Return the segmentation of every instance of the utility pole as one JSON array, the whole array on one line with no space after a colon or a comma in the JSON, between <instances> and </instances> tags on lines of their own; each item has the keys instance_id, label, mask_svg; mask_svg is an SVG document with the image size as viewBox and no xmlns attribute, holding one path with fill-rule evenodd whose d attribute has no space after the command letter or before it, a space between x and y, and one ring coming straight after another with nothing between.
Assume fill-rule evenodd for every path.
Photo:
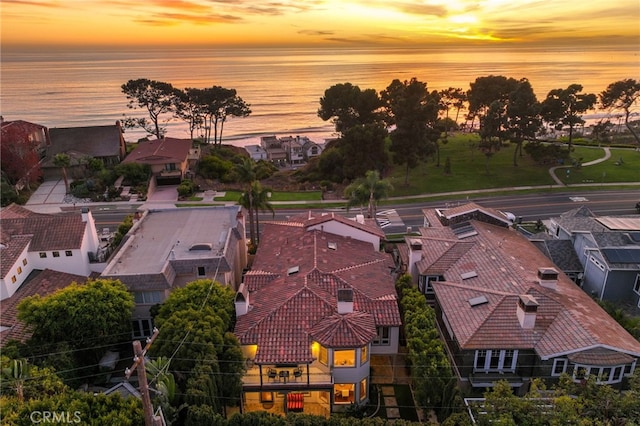
<instances>
[{"instance_id":1,"label":"utility pole","mask_svg":"<svg viewBox=\"0 0 640 426\"><path fill-rule=\"evenodd\" d=\"M154 328L152 336L148 338L144 349L142 349L140 340L133 340L134 361L133 365L125 370L125 375L127 379L129 379L134 369L137 369L137 373L139 384L139 389L141 396L143 406L145 422L145 426L155 426L158 424L155 420L149 392L149 388L146 374L145 363L145 358L146 353L157 336L159 332L158 328Z\"/></svg>"}]
</instances>

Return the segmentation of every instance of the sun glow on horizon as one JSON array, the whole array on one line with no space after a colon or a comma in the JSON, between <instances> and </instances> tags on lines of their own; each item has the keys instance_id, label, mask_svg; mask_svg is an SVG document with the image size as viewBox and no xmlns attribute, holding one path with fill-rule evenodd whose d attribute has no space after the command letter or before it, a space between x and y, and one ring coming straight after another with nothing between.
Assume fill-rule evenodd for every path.
<instances>
[{"instance_id":1,"label":"sun glow on horizon","mask_svg":"<svg viewBox=\"0 0 640 426\"><path fill-rule=\"evenodd\" d=\"M419 0L392 1L372 0L318 0L313 2L245 0L228 1L182 0L177 1L157 0L130 3L123 0L74 0L63 2L52 0L4 0L2 6L2 45L6 46L143 45L289 46L420 45L461 43L467 41L493 43L503 41L536 44L565 45L583 43L609 42L637 44L640 39L640 9L637 0L618 0L614 6L597 0L543 2L534 0L433 0L426 2Z\"/></svg>"}]
</instances>

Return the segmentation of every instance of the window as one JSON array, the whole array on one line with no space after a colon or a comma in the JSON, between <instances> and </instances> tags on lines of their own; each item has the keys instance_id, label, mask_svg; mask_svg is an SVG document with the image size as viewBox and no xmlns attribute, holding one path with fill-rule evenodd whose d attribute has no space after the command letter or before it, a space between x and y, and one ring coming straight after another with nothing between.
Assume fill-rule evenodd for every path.
<instances>
[{"instance_id":1,"label":"window","mask_svg":"<svg viewBox=\"0 0 640 426\"><path fill-rule=\"evenodd\" d=\"M348 350L334 350L333 355L334 353L334 363L333 363L335 367L355 367L355 349L350 349Z\"/></svg>"},{"instance_id":2,"label":"window","mask_svg":"<svg viewBox=\"0 0 640 426\"><path fill-rule=\"evenodd\" d=\"M14 274L11 279L12 283L15 283L17 280L16 276Z\"/></svg>"},{"instance_id":3,"label":"window","mask_svg":"<svg viewBox=\"0 0 640 426\"><path fill-rule=\"evenodd\" d=\"M25 257L22 262L24 267L25 266L28 264L28 261Z\"/></svg>"},{"instance_id":4,"label":"window","mask_svg":"<svg viewBox=\"0 0 640 426\"><path fill-rule=\"evenodd\" d=\"M175 163L168 163L166 164L165 165L165 170L170 171L175 171L177 168Z\"/></svg>"},{"instance_id":5,"label":"window","mask_svg":"<svg viewBox=\"0 0 640 426\"><path fill-rule=\"evenodd\" d=\"M566 359L558 358L559 359L554 359L554 362L551 374L553 376L559 376L566 371L567 361Z\"/></svg>"},{"instance_id":6,"label":"window","mask_svg":"<svg viewBox=\"0 0 640 426\"><path fill-rule=\"evenodd\" d=\"M267 402L272 402L274 401L274 397L273 392L260 392L260 400L262 403Z\"/></svg>"},{"instance_id":7,"label":"window","mask_svg":"<svg viewBox=\"0 0 640 426\"><path fill-rule=\"evenodd\" d=\"M66 250L65 252L65 256L70 257L73 255L72 251L70 250Z\"/></svg>"},{"instance_id":8,"label":"window","mask_svg":"<svg viewBox=\"0 0 640 426\"><path fill-rule=\"evenodd\" d=\"M626 371L625 366L605 367L575 364L573 371L573 378L577 381L585 379L591 375L596 375L596 383L600 384L615 383L621 382L625 371Z\"/></svg>"},{"instance_id":9,"label":"window","mask_svg":"<svg viewBox=\"0 0 640 426\"><path fill-rule=\"evenodd\" d=\"M47 256L46 252L40 252L39 255L40 258L46 258Z\"/></svg>"},{"instance_id":10,"label":"window","mask_svg":"<svg viewBox=\"0 0 640 426\"><path fill-rule=\"evenodd\" d=\"M60 257L60 252L58 251L53 251L52 253L53 257Z\"/></svg>"},{"instance_id":11,"label":"window","mask_svg":"<svg viewBox=\"0 0 640 426\"><path fill-rule=\"evenodd\" d=\"M377 336L374 339L372 344L380 346L385 345L390 345L390 332L389 327L376 327Z\"/></svg>"},{"instance_id":12,"label":"window","mask_svg":"<svg viewBox=\"0 0 640 426\"><path fill-rule=\"evenodd\" d=\"M365 377L360 383L360 399L361 401L367 398L368 397L367 388L368 390L367 384L367 380Z\"/></svg>"},{"instance_id":13,"label":"window","mask_svg":"<svg viewBox=\"0 0 640 426\"><path fill-rule=\"evenodd\" d=\"M22 268L20 267L17 268L17 273L20 274L22 273Z\"/></svg>"},{"instance_id":14,"label":"window","mask_svg":"<svg viewBox=\"0 0 640 426\"><path fill-rule=\"evenodd\" d=\"M360 359L360 363L361 365L365 364L368 360L368 346L363 346L361 349L360 355L361 355Z\"/></svg>"},{"instance_id":15,"label":"window","mask_svg":"<svg viewBox=\"0 0 640 426\"><path fill-rule=\"evenodd\" d=\"M162 291L149 291L147 292L135 292L134 297L135 303L140 304L156 304L162 301Z\"/></svg>"},{"instance_id":16,"label":"window","mask_svg":"<svg viewBox=\"0 0 640 426\"><path fill-rule=\"evenodd\" d=\"M327 348L321 345L320 344L319 351L319 362L324 365L328 365L328 352Z\"/></svg>"},{"instance_id":17,"label":"window","mask_svg":"<svg viewBox=\"0 0 640 426\"><path fill-rule=\"evenodd\" d=\"M197 276L200 277L204 277L206 275L206 271L204 266L198 266L197 269Z\"/></svg>"},{"instance_id":18,"label":"window","mask_svg":"<svg viewBox=\"0 0 640 426\"><path fill-rule=\"evenodd\" d=\"M151 319L138 319L132 321L133 337L134 338L150 337L152 335L153 325Z\"/></svg>"},{"instance_id":19,"label":"window","mask_svg":"<svg viewBox=\"0 0 640 426\"><path fill-rule=\"evenodd\" d=\"M636 277L635 283L633 288L635 293L640 294L640 275L639 273Z\"/></svg>"},{"instance_id":20,"label":"window","mask_svg":"<svg viewBox=\"0 0 640 426\"><path fill-rule=\"evenodd\" d=\"M474 371L482 371L486 372L493 371L514 371L517 363L518 350L477 350L475 356L474 367Z\"/></svg>"},{"instance_id":21,"label":"window","mask_svg":"<svg viewBox=\"0 0 640 426\"><path fill-rule=\"evenodd\" d=\"M334 402L337 404L348 404L354 402L354 395L355 385L352 383L348 383L344 384L334 384Z\"/></svg>"},{"instance_id":22,"label":"window","mask_svg":"<svg viewBox=\"0 0 640 426\"><path fill-rule=\"evenodd\" d=\"M431 284L434 281L439 281L440 276L430 276L420 275L419 278L419 290L424 294L432 294L434 293L433 288Z\"/></svg>"}]
</instances>

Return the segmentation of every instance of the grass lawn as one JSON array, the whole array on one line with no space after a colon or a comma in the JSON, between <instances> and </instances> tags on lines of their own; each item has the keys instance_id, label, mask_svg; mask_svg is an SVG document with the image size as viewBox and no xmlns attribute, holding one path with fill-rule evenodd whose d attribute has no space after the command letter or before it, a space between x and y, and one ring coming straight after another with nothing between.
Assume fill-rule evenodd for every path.
<instances>
[{"instance_id":1,"label":"grass lawn","mask_svg":"<svg viewBox=\"0 0 640 426\"><path fill-rule=\"evenodd\" d=\"M321 200L321 191L289 192L275 192L272 192L271 201L317 201ZM240 191L227 191L223 197L215 197L214 201L226 201L237 202L242 194Z\"/></svg>"},{"instance_id":2,"label":"grass lawn","mask_svg":"<svg viewBox=\"0 0 640 426\"><path fill-rule=\"evenodd\" d=\"M488 159L477 147L479 139L477 135L469 134L453 136L446 145L441 145L440 152L440 167L436 167L436 161L432 159L409 171L409 185L405 185L405 166L395 166L389 178L394 188L390 196L401 196L421 194L431 194L454 191L499 188L511 186L550 185L554 183L548 172L548 167L537 165L528 156L518 157L518 167L513 166L513 153L516 146L505 146L495 153ZM451 160L451 172L448 176L444 174L444 167L447 157Z\"/></svg>"},{"instance_id":3,"label":"grass lawn","mask_svg":"<svg viewBox=\"0 0 640 426\"><path fill-rule=\"evenodd\" d=\"M611 149L611 158L601 163L590 166L579 168L572 168L568 176L564 170L559 170L557 173L558 177L562 179L565 184L572 184L587 182L601 183L624 182L640 182L640 152L627 149Z\"/></svg>"}]
</instances>

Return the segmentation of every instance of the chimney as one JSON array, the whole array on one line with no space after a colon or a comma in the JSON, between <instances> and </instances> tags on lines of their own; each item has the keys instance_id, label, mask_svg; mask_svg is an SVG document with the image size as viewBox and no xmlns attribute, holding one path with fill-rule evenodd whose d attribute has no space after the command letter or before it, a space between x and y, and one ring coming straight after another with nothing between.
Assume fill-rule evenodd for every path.
<instances>
[{"instance_id":1,"label":"chimney","mask_svg":"<svg viewBox=\"0 0 640 426\"><path fill-rule=\"evenodd\" d=\"M517 305L517 316L520 324L523 329L530 329L534 328L537 314L538 303L534 297L527 294L519 295L519 299Z\"/></svg>"},{"instance_id":2,"label":"chimney","mask_svg":"<svg viewBox=\"0 0 640 426\"><path fill-rule=\"evenodd\" d=\"M411 238L408 245L409 249L409 258L407 268L407 272L413 276L414 278L418 276L417 271L414 271L416 263L422 259L422 241L417 238Z\"/></svg>"},{"instance_id":3,"label":"chimney","mask_svg":"<svg viewBox=\"0 0 640 426\"><path fill-rule=\"evenodd\" d=\"M249 309L249 293L243 282L239 287L238 291L235 297L235 305L236 317L239 317L247 313Z\"/></svg>"},{"instance_id":4,"label":"chimney","mask_svg":"<svg viewBox=\"0 0 640 426\"><path fill-rule=\"evenodd\" d=\"M358 214L357 213L356 218L357 223L362 224L364 224L364 215L362 214Z\"/></svg>"},{"instance_id":5,"label":"chimney","mask_svg":"<svg viewBox=\"0 0 640 426\"><path fill-rule=\"evenodd\" d=\"M558 278L559 272L554 268L548 267L544 267L538 269L537 275L539 284L543 287L554 290L558 289L557 288Z\"/></svg>"},{"instance_id":6,"label":"chimney","mask_svg":"<svg viewBox=\"0 0 640 426\"><path fill-rule=\"evenodd\" d=\"M353 289L338 289L338 293L337 300L338 298L337 310L339 314L353 313Z\"/></svg>"}]
</instances>

